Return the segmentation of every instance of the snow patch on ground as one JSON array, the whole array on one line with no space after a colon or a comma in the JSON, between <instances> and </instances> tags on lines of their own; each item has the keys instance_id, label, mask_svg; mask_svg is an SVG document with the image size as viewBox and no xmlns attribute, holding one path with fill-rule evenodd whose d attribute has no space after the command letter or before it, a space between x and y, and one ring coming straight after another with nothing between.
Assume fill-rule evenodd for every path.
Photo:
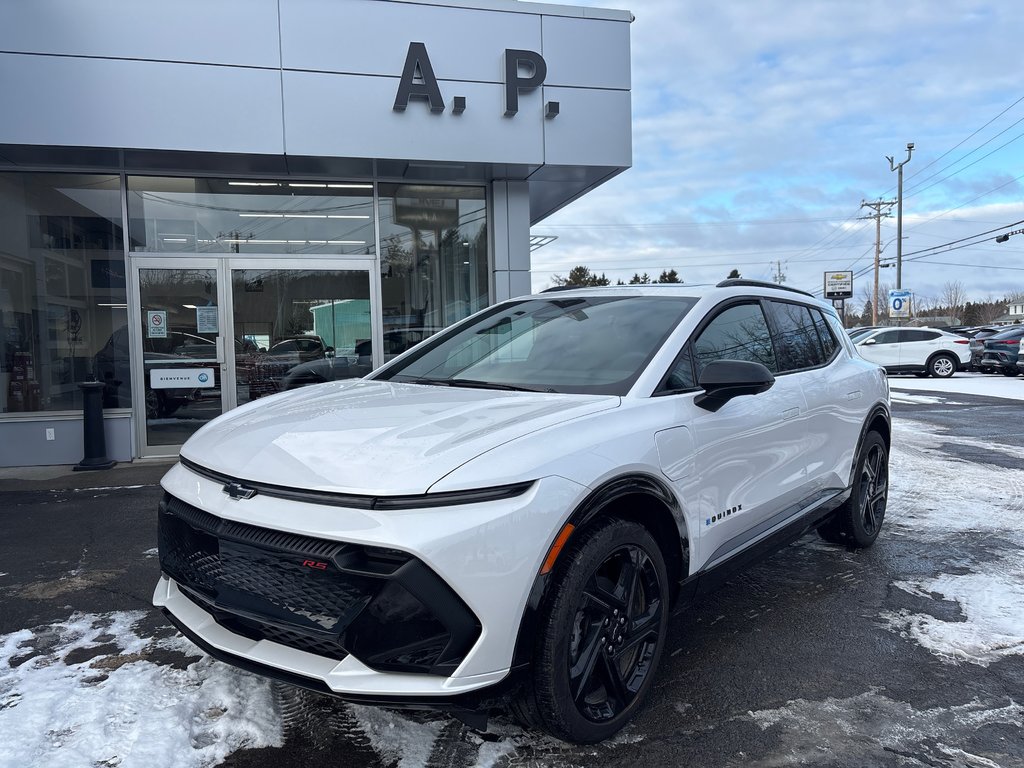
<instances>
[{"instance_id":1,"label":"snow patch on ground","mask_svg":"<svg viewBox=\"0 0 1024 768\"><path fill-rule=\"evenodd\" d=\"M951 441L951 437L939 433L927 424L903 419L894 422L890 463L890 493L885 520L911 536L945 540L951 534L977 532L1020 536L1024 545L1024 470L1001 468L997 471L984 463L959 460L942 451L940 446ZM1024 467L1024 449L974 440L957 438L957 444L991 451L1003 456L1019 459Z\"/></svg>"},{"instance_id":2,"label":"snow patch on ground","mask_svg":"<svg viewBox=\"0 0 1024 768\"><path fill-rule=\"evenodd\" d=\"M0 636L0 726L7 765L114 766L121 768L188 768L219 764L232 752L242 747L281 746L283 733L267 681L205 658L180 669L146 660L154 648L178 643L158 643L139 635L133 627L145 614L139 611L104 614L77 614L57 624Z\"/></svg>"},{"instance_id":3,"label":"snow patch on ground","mask_svg":"<svg viewBox=\"0 0 1024 768\"><path fill-rule=\"evenodd\" d=\"M426 765L438 735L445 724L444 720L420 723L409 720L396 713L369 706L349 705L350 709L363 732L370 741L373 748L382 759L389 763L397 763L397 768L415 768Z\"/></svg>"},{"instance_id":4,"label":"snow patch on ground","mask_svg":"<svg viewBox=\"0 0 1024 768\"><path fill-rule=\"evenodd\" d=\"M896 587L919 597L957 602L963 619L949 621L925 613L885 612L881 615L883 626L915 641L946 662L965 662L985 666L1009 655L1024 655L1024 469L1000 468L996 474L987 464L962 462L939 449L951 439L922 423L903 420L894 423L890 476L891 488L886 521L907 537L930 543L970 536L973 542L991 541L996 547L989 562L948 562L950 569L971 569L967 574L945 573L936 577L894 582ZM959 439L959 445L992 451L1024 462L1024 449L969 439Z\"/></svg>"},{"instance_id":5,"label":"snow patch on ground","mask_svg":"<svg viewBox=\"0 0 1024 768\"><path fill-rule=\"evenodd\" d=\"M982 756L970 754L959 747L949 746L950 742L969 739L978 728L992 724L1024 725L1024 707L1014 702L982 702L976 698L965 704L948 708L917 710L907 703L890 699L875 689L847 699L828 698L823 701L793 700L781 708L748 712L747 717L762 730L779 729L786 756L785 764L827 764L839 753L848 758L864 758L864 764L898 765L898 755L918 760L925 765L949 765L948 757L960 757L959 765L980 767L1000 764Z\"/></svg>"},{"instance_id":6,"label":"snow patch on ground","mask_svg":"<svg viewBox=\"0 0 1024 768\"><path fill-rule=\"evenodd\" d=\"M943 574L936 578L914 582L896 582L896 586L912 594L930 598L937 594L942 599L958 602L964 621L945 621L926 614L911 614L905 611L883 613L882 618L888 627L910 638L937 655L951 661L962 661L985 666L1006 656L1024 654L1024 566L1005 557L984 572L961 575Z\"/></svg>"},{"instance_id":7,"label":"snow patch on ground","mask_svg":"<svg viewBox=\"0 0 1024 768\"><path fill-rule=\"evenodd\" d=\"M907 391L918 391L981 396L1015 400L1024 400L1024 380L1019 377L1010 378L1006 376L974 373L959 373L947 379L904 377L889 377L890 388Z\"/></svg>"},{"instance_id":8,"label":"snow patch on ground","mask_svg":"<svg viewBox=\"0 0 1024 768\"><path fill-rule=\"evenodd\" d=\"M943 404L948 402L945 398L932 396L891 392L891 400L897 402L921 404Z\"/></svg>"}]
</instances>

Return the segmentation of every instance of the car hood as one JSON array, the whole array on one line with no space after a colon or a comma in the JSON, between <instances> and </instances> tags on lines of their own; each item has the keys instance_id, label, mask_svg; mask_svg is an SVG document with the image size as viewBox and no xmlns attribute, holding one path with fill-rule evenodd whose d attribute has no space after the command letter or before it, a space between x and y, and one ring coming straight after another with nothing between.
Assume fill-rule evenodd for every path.
<instances>
[{"instance_id":1,"label":"car hood","mask_svg":"<svg viewBox=\"0 0 1024 768\"><path fill-rule=\"evenodd\" d=\"M620 397L514 392L356 380L324 384L297 390L225 414L196 433L183 447L180 455L198 465L235 478L304 489L374 495L419 494L464 463L497 446L549 426L618 406Z\"/></svg>"}]
</instances>

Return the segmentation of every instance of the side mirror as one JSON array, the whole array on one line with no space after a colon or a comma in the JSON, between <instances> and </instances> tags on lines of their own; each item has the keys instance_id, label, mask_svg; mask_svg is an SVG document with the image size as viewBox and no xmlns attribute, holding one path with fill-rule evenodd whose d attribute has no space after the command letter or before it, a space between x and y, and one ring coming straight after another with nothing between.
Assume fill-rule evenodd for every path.
<instances>
[{"instance_id":1,"label":"side mirror","mask_svg":"<svg viewBox=\"0 0 1024 768\"><path fill-rule=\"evenodd\" d=\"M875 339L871 338L864 341L859 344L863 346L873 345L877 343Z\"/></svg>"},{"instance_id":2,"label":"side mirror","mask_svg":"<svg viewBox=\"0 0 1024 768\"><path fill-rule=\"evenodd\" d=\"M331 358L335 357L335 348L329 346L324 349L325 357Z\"/></svg>"},{"instance_id":3,"label":"side mirror","mask_svg":"<svg viewBox=\"0 0 1024 768\"><path fill-rule=\"evenodd\" d=\"M771 388L775 381L773 374L762 364L753 362L730 360L720 360L709 363L701 372L698 383L705 391L697 396L694 401L697 406L714 413L734 397L758 394Z\"/></svg>"}]
</instances>

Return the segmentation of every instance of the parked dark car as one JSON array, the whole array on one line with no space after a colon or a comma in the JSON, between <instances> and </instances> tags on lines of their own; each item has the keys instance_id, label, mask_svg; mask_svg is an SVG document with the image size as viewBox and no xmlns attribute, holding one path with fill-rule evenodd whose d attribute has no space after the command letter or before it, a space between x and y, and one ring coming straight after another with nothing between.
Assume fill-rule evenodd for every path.
<instances>
[{"instance_id":1,"label":"parked dark car","mask_svg":"<svg viewBox=\"0 0 1024 768\"><path fill-rule=\"evenodd\" d=\"M971 353L971 359L968 365L968 370L978 370L980 361L984 350L984 340L999 333L1006 329L997 327L980 327L965 334L970 340L969 348Z\"/></svg>"},{"instance_id":2,"label":"parked dark car","mask_svg":"<svg viewBox=\"0 0 1024 768\"><path fill-rule=\"evenodd\" d=\"M1010 329L994 335L984 340L984 350L978 365L983 370L991 370L1002 373L1007 376L1017 376L1019 372L1017 365L1021 341L1024 336L1024 326L1016 326Z\"/></svg>"}]
</instances>

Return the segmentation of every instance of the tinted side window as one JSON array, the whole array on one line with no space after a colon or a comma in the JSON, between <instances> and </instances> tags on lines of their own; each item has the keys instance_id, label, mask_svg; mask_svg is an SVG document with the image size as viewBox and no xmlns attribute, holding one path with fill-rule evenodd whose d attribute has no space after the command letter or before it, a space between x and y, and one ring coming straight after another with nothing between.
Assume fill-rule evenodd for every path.
<instances>
[{"instance_id":1,"label":"tinted side window","mask_svg":"<svg viewBox=\"0 0 1024 768\"><path fill-rule=\"evenodd\" d=\"M697 338L692 346L698 379L706 364L716 360L736 360L762 363L772 372L778 371L772 340L764 315L758 303L733 305L716 316Z\"/></svg>"},{"instance_id":2,"label":"tinted side window","mask_svg":"<svg viewBox=\"0 0 1024 768\"><path fill-rule=\"evenodd\" d=\"M818 366L825 363L817 334L808 308L802 305L769 300L768 305L777 333L776 341L780 367L781 371L805 369Z\"/></svg>"},{"instance_id":3,"label":"tinted side window","mask_svg":"<svg viewBox=\"0 0 1024 768\"><path fill-rule=\"evenodd\" d=\"M899 332L899 342L914 342L930 340L937 338L941 335L932 331L927 331L911 329L906 329Z\"/></svg>"},{"instance_id":4,"label":"tinted side window","mask_svg":"<svg viewBox=\"0 0 1024 768\"><path fill-rule=\"evenodd\" d=\"M693 369L693 360L690 345L687 344L673 365L664 383L663 390L676 391L696 388L697 384Z\"/></svg>"},{"instance_id":5,"label":"tinted side window","mask_svg":"<svg viewBox=\"0 0 1024 768\"><path fill-rule=\"evenodd\" d=\"M882 344L895 343L899 340L898 335L898 331L894 330L882 332L873 337L877 344Z\"/></svg>"},{"instance_id":6,"label":"tinted side window","mask_svg":"<svg viewBox=\"0 0 1024 768\"><path fill-rule=\"evenodd\" d=\"M814 324L818 332L819 338L822 345L825 359L830 360L835 353L838 342L830 330L829 325L824 316L819 310L811 309L811 313Z\"/></svg>"}]
</instances>

